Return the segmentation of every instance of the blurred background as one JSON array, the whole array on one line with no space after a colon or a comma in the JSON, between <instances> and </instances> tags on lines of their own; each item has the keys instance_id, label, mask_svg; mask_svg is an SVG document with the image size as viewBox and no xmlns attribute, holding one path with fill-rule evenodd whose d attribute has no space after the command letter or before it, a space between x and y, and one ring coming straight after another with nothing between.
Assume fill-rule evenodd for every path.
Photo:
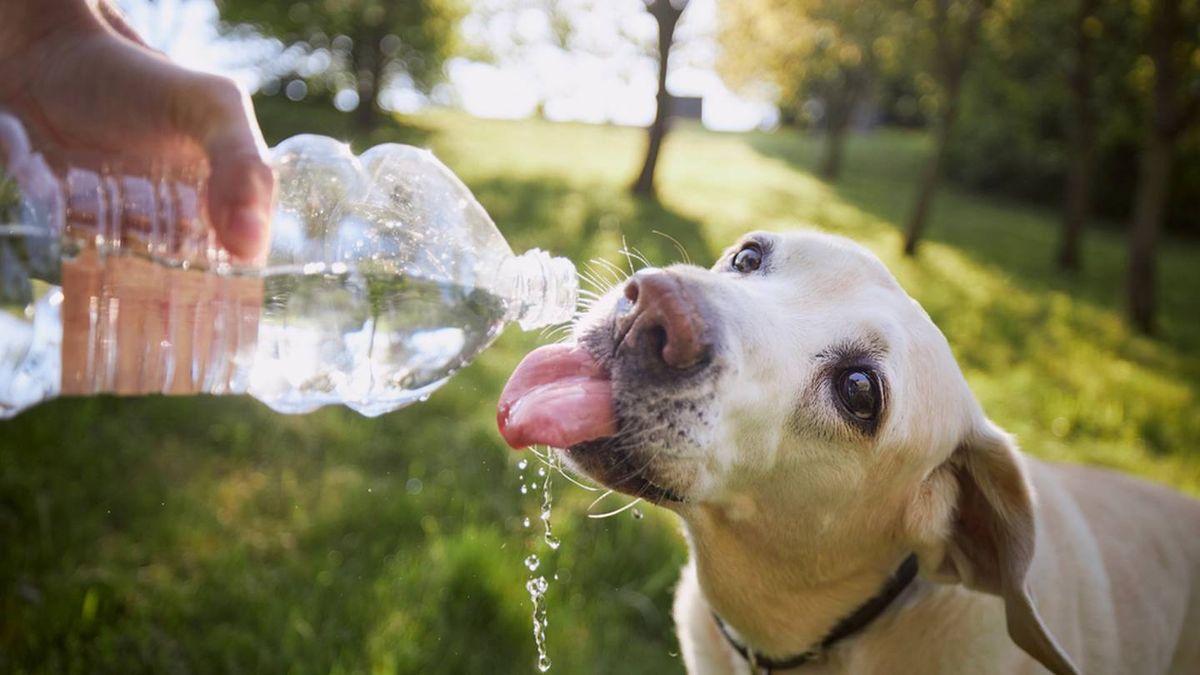
<instances>
[{"instance_id":1,"label":"blurred background","mask_svg":"<svg viewBox=\"0 0 1200 675\"><path fill-rule=\"evenodd\" d=\"M391 140L430 147L466 181L518 251L537 246L583 263L599 257L629 270L625 246L657 265L688 258L704 266L746 230L812 227L849 236L874 249L944 330L985 410L1037 456L1111 466L1200 495L1200 6L1196 0L362 0L127 0L119 3L148 42L187 66L229 74L250 90L269 143L300 132L324 133L364 147ZM536 664L523 558L535 552L551 585L546 597L551 673L682 673L669 612L671 592L685 554L673 517L651 508L592 519L627 503L613 496L592 506L594 495L557 477L552 522L562 548L551 552L521 520L537 516L542 496L519 492L517 459L495 432L494 405L506 375L541 338L510 328L498 344L425 403L372 420L338 408L287 418L243 398L58 400L0 424L0 673L527 673Z\"/></svg>"}]
</instances>

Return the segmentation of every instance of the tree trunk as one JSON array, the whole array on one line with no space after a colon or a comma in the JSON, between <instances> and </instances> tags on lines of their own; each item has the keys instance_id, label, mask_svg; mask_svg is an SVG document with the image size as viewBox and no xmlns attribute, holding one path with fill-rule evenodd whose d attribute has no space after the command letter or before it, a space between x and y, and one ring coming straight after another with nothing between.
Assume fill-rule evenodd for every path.
<instances>
[{"instance_id":1,"label":"tree trunk","mask_svg":"<svg viewBox=\"0 0 1200 675\"><path fill-rule=\"evenodd\" d=\"M379 122L379 114L378 95L381 88L384 60L379 48L380 39L368 34L361 37L355 37L354 51L356 87L360 102L354 112L353 125L356 132L364 135L375 129Z\"/></svg>"},{"instance_id":2,"label":"tree trunk","mask_svg":"<svg viewBox=\"0 0 1200 675\"><path fill-rule=\"evenodd\" d=\"M840 123L826 130L824 154L818 169L819 175L825 180L830 182L835 181L839 178L841 172L847 124Z\"/></svg>"},{"instance_id":3,"label":"tree trunk","mask_svg":"<svg viewBox=\"0 0 1200 675\"><path fill-rule=\"evenodd\" d=\"M357 89L359 96L359 105L354 112L354 127L357 132L364 134L371 132L377 125L379 120L377 94L374 86L364 86L360 84Z\"/></svg>"},{"instance_id":4,"label":"tree trunk","mask_svg":"<svg viewBox=\"0 0 1200 675\"><path fill-rule=\"evenodd\" d=\"M668 129L671 105L670 96L666 87L669 55L673 40L673 34L682 9L675 9L669 0L654 0L646 6L658 23L658 37L657 48L659 64L656 115L648 130L647 148L642 168L631 189L634 194L653 197L655 193L654 178L659 154Z\"/></svg>"},{"instance_id":5,"label":"tree trunk","mask_svg":"<svg viewBox=\"0 0 1200 675\"><path fill-rule=\"evenodd\" d=\"M958 89L957 84L950 92L935 136L933 153L926 167L910 219L907 225L903 250L905 255L911 256L915 255L918 243L923 235L930 214L937 189L941 181L951 133L957 117L958 99Z\"/></svg>"},{"instance_id":6,"label":"tree trunk","mask_svg":"<svg viewBox=\"0 0 1200 675\"><path fill-rule=\"evenodd\" d=\"M1130 319L1134 327L1147 334L1154 333L1156 306L1156 249L1163 223L1166 202L1169 192L1173 152L1180 134L1200 106L1200 96L1183 94L1175 53L1180 45L1180 35L1184 26L1196 25L1194 21L1180 18L1180 0L1159 0L1155 3L1153 19L1150 25L1147 42L1155 68L1151 122L1141 157L1129 245L1129 264L1127 282L1127 300Z\"/></svg>"},{"instance_id":7,"label":"tree trunk","mask_svg":"<svg viewBox=\"0 0 1200 675\"><path fill-rule=\"evenodd\" d=\"M913 210L906 228L903 249L905 255L913 256L924 231L943 172L950 139L957 118L961 86L975 48L983 15L991 6L993 0L973 0L969 3L963 25L956 27L951 26L953 13L950 0L937 0L934 4L934 14L931 27L935 37L935 60L939 74L938 80L945 95L945 101L935 137L935 147L921 183Z\"/></svg>"},{"instance_id":8,"label":"tree trunk","mask_svg":"<svg viewBox=\"0 0 1200 675\"><path fill-rule=\"evenodd\" d=\"M1093 116L1091 108L1091 85L1092 75L1091 52L1091 38L1087 35L1085 26L1096 10L1099 0L1080 0L1075 28L1076 32L1073 59L1069 80L1071 99L1071 120L1068 125L1069 149L1070 156L1067 175L1063 218L1057 262L1061 270L1077 270L1080 266L1080 248L1082 235L1090 215L1091 179L1093 164Z\"/></svg>"},{"instance_id":9,"label":"tree trunk","mask_svg":"<svg viewBox=\"0 0 1200 675\"><path fill-rule=\"evenodd\" d=\"M851 74L844 77L844 86L829 98L830 102L828 121L826 127L826 134L824 154L818 168L819 176L828 181L835 181L840 175L843 161L845 141L854 110L860 97L862 87L856 75Z\"/></svg>"},{"instance_id":10,"label":"tree trunk","mask_svg":"<svg viewBox=\"0 0 1200 675\"><path fill-rule=\"evenodd\" d=\"M1127 284L1127 298L1131 321L1138 330L1148 334L1153 333L1156 308L1156 250L1161 229L1171 172L1171 140L1157 133L1153 133L1141 158L1130 239L1130 257Z\"/></svg>"}]
</instances>

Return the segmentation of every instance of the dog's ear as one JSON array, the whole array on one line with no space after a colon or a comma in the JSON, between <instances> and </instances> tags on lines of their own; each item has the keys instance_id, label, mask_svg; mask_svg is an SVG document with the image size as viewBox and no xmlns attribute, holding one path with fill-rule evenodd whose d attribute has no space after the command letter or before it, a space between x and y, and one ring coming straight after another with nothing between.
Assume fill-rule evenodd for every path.
<instances>
[{"instance_id":1,"label":"dog's ear","mask_svg":"<svg viewBox=\"0 0 1200 675\"><path fill-rule=\"evenodd\" d=\"M1015 643L1056 675L1077 675L1078 671L1040 619L1026 584L1026 575L1034 555L1035 521L1033 497L1021 456L1008 436L989 422L982 422L962 443L943 470L950 470L957 485L958 496L942 572L955 577L970 588L1000 596L1004 600L1008 633Z\"/></svg>"}]
</instances>

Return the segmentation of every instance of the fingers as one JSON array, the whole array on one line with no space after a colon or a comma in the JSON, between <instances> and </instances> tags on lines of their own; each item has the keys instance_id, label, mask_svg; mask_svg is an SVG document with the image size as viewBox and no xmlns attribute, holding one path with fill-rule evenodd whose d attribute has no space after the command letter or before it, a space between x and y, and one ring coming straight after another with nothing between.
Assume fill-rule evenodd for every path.
<instances>
[{"instance_id":1,"label":"fingers","mask_svg":"<svg viewBox=\"0 0 1200 675\"><path fill-rule=\"evenodd\" d=\"M143 39L127 22L122 11L113 4L111 0L99 0L97 8L99 14L105 23L114 31L123 37L142 47L150 48Z\"/></svg>"},{"instance_id":2,"label":"fingers","mask_svg":"<svg viewBox=\"0 0 1200 675\"><path fill-rule=\"evenodd\" d=\"M231 254L248 261L259 261L265 253L269 239L269 222L274 186L274 174L257 151L236 133L214 136L206 147L211 168L208 189L208 203L209 215L221 243Z\"/></svg>"},{"instance_id":3,"label":"fingers","mask_svg":"<svg viewBox=\"0 0 1200 675\"><path fill-rule=\"evenodd\" d=\"M174 104L175 114L182 131L196 140L206 150L211 170L208 189L208 213L221 243L232 255L247 261L260 260L265 253L269 239L269 219L274 189L274 174L264 160L265 148L248 98L230 79L201 75L183 89Z\"/></svg>"}]
</instances>

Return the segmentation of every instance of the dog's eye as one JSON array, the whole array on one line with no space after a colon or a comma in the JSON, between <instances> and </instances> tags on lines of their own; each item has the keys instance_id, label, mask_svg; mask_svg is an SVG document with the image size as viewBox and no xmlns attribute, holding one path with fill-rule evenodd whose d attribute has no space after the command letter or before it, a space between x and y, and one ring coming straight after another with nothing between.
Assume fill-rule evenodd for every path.
<instances>
[{"instance_id":1,"label":"dog's eye","mask_svg":"<svg viewBox=\"0 0 1200 675\"><path fill-rule=\"evenodd\" d=\"M847 412L860 420L867 421L873 420L878 414L881 400L879 385L874 375L869 370L846 370L839 375L836 384L836 392L841 403Z\"/></svg>"},{"instance_id":2,"label":"dog's eye","mask_svg":"<svg viewBox=\"0 0 1200 675\"><path fill-rule=\"evenodd\" d=\"M763 253L761 247L755 243L748 243L735 254L731 262L732 269L743 274L747 274L757 270L761 267L762 263Z\"/></svg>"}]
</instances>

